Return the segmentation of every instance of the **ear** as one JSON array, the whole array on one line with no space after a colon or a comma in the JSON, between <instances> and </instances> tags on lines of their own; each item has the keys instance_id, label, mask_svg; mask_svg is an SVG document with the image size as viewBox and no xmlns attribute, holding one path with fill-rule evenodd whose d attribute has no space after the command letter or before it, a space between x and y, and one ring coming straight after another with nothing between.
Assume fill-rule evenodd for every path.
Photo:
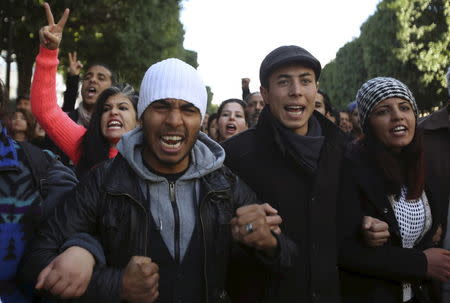
<instances>
[{"instance_id":1,"label":"ear","mask_svg":"<svg viewBox=\"0 0 450 303\"><path fill-rule=\"evenodd\" d=\"M260 86L260 92L265 104L269 104L268 101L268 89L262 86Z\"/></svg>"}]
</instances>

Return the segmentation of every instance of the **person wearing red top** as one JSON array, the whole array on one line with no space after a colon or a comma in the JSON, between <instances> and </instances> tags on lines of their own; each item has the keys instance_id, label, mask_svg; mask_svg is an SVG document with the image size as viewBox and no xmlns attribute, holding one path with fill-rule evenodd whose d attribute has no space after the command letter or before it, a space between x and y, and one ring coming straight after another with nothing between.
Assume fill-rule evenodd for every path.
<instances>
[{"instance_id":1,"label":"person wearing red top","mask_svg":"<svg viewBox=\"0 0 450 303\"><path fill-rule=\"evenodd\" d=\"M84 171L103 160L115 157L118 152L115 146L123 134L135 128L137 124L136 106L138 97L130 85L117 85L103 91L96 103L89 130L71 120L57 104L55 75L56 75L58 63L58 48L61 41L64 24L54 24L53 17L48 15L49 25L42 28L39 33L40 41L40 49L36 61L35 71L31 88L31 105L32 111L41 126L55 143L70 159L77 167L77 171Z\"/></svg>"}]
</instances>

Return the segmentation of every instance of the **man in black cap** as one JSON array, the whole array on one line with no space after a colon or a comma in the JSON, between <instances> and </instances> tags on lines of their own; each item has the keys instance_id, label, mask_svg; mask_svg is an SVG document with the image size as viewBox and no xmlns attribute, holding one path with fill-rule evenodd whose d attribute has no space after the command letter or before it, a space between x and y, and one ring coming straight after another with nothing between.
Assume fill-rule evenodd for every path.
<instances>
[{"instance_id":1,"label":"man in black cap","mask_svg":"<svg viewBox=\"0 0 450 303\"><path fill-rule=\"evenodd\" d=\"M345 138L336 126L315 110L315 100L321 68L320 62L306 50L297 46L282 46L269 53L263 61L260 68L261 93L266 104L255 127L235 136L223 143L226 153L226 165L242 178L257 194L260 199L269 203L278 210L278 214L284 219L281 227L283 234L290 238L291 249L295 251L296 257L292 259L293 270L277 276L262 272L255 268L248 270L252 265L250 260L245 264L246 268L237 269L239 278L232 281L233 296L236 301L293 302L339 302L339 292L337 262L336 217L336 199L338 191L338 180L345 142Z\"/></svg>"}]
</instances>

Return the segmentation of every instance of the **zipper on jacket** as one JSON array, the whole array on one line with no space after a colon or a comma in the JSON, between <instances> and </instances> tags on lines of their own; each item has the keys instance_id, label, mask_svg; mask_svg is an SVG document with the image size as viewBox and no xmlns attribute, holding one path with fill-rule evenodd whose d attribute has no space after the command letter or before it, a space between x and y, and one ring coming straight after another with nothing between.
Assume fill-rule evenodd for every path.
<instances>
[{"instance_id":1,"label":"zipper on jacket","mask_svg":"<svg viewBox=\"0 0 450 303\"><path fill-rule=\"evenodd\" d=\"M178 207L176 202L175 187L175 182L169 182L169 195L173 211L174 219L174 258L176 263L179 264L180 262L180 219Z\"/></svg>"},{"instance_id":2,"label":"zipper on jacket","mask_svg":"<svg viewBox=\"0 0 450 303\"><path fill-rule=\"evenodd\" d=\"M202 207L206 198L211 192L208 192L205 196L203 200L201 202L199 206L199 215L202 231L203 242L204 252L203 271L205 283L204 288L205 286L205 302L207 303L209 302L208 291L207 266L206 268L207 260L207 250L206 245L205 228L203 219L202 214Z\"/></svg>"},{"instance_id":3,"label":"zipper on jacket","mask_svg":"<svg viewBox=\"0 0 450 303\"><path fill-rule=\"evenodd\" d=\"M109 195L114 196L125 196L129 198L140 208L141 208L144 214L146 219L145 222L145 231L144 256L147 256L147 250L148 232L148 228L149 220L147 212L142 204L140 203L130 195L126 193L115 194L113 193L108 193Z\"/></svg>"}]
</instances>

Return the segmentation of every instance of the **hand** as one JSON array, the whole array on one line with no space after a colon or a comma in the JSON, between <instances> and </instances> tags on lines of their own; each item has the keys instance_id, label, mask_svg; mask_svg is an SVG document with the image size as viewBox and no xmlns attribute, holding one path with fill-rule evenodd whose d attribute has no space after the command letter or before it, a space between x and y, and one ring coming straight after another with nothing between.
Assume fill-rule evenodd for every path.
<instances>
[{"instance_id":1,"label":"hand","mask_svg":"<svg viewBox=\"0 0 450 303\"><path fill-rule=\"evenodd\" d=\"M95 259L90 252L80 247L74 246L65 250L62 254L58 255L55 259L40 272L35 289L43 289L47 290L54 295L66 299L79 297L84 294L90 281L95 263Z\"/></svg>"},{"instance_id":2,"label":"hand","mask_svg":"<svg viewBox=\"0 0 450 303\"><path fill-rule=\"evenodd\" d=\"M437 248L431 248L424 251L424 253L427 259L427 276L440 281L445 282L449 281L450 275L450 251L445 249Z\"/></svg>"},{"instance_id":3,"label":"hand","mask_svg":"<svg viewBox=\"0 0 450 303\"><path fill-rule=\"evenodd\" d=\"M127 265L123 273L121 295L121 299L131 303L153 303L158 297L159 293L158 289L159 285L159 269L156 263L152 262L150 258L141 256L133 256Z\"/></svg>"},{"instance_id":4,"label":"hand","mask_svg":"<svg viewBox=\"0 0 450 303\"><path fill-rule=\"evenodd\" d=\"M271 232L271 227L268 222L266 211L272 208L267 204L262 205L256 204L239 207L236 211L236 216L231 220L232 234L235 240L243 244L263 251L269 255L273 255L278 245L277 239L275 237ZM274 223L278 222L281 223L281 219L271 218L270 222ZM251 223L251 230L248 229Z\"/></svg>"},{"instance_id":5,"label":"hand","mask_svg":"<svg viewBox=\"0 0 450 303\"><path fill-rule=\"evenodd\" d=\"M70 52L68 53L69 61L69 66L68 71L70 75L75 76L79 75L83 66L83 64L78 60L77 59L77 52Z\"/></svg>"},{"instance_id":6,"label":"hand","mask_svg":"<svg viewBox=\"0 0 450 303\"><path fill-rule=\"evenodd\" d=\"M56 25L54 22L54 18L49 5L46 1L43 6L44 6L45 12L47 17L48 25L40 29L39 33L40 43L48 49L53 50L57 49L59 47L62 37L62 32L69 15L69 9L66 8L61 18Z\"/></svg>"},{"instance_id":7,"label":"hand","mask_svg":"<svg viewBox=\"0 0 450 303\"><path fill-rule=\"evenodd\" d=\"M374 247L381 246L387 242L390 236L389 227L387 223L378 219L368 216L363 217L362 229L363 233L366 243L369 247Z\"/></svg>"},{"instance_id":8,"label":"hand","mask_svg":"<svg viewBox=\"0 0 450 303\"><path fill-rule=\"evenodd\" d=\"M443 232L442 229L442 225L439 225L439 226L436 231L432 238L432 240L433 244L437 244L441 241L442 233Z\"/></svg>"},{"instance_id":9,"label":"hand","mask_svg":"<svg viewBox=\"0 0 450 303\"><path fill-rule=\"evenodd\" d=\"M282 222L282 218L278 215L278 211L267 203L261 204L264 208L266 215L267 222L271 230L272 231L277 234L281 234L281 230L279 226Z\"/></svg>"},{"instance_id":10,"label":"hand","mask_svg":"<svg viewBox=\"0 0 450 303\"><path fill-rule=\"evenodd\" d=\"M241 79L242 87L243 88L249 88L250 78L243 78Z\"/></svg>"}]
</instances>

